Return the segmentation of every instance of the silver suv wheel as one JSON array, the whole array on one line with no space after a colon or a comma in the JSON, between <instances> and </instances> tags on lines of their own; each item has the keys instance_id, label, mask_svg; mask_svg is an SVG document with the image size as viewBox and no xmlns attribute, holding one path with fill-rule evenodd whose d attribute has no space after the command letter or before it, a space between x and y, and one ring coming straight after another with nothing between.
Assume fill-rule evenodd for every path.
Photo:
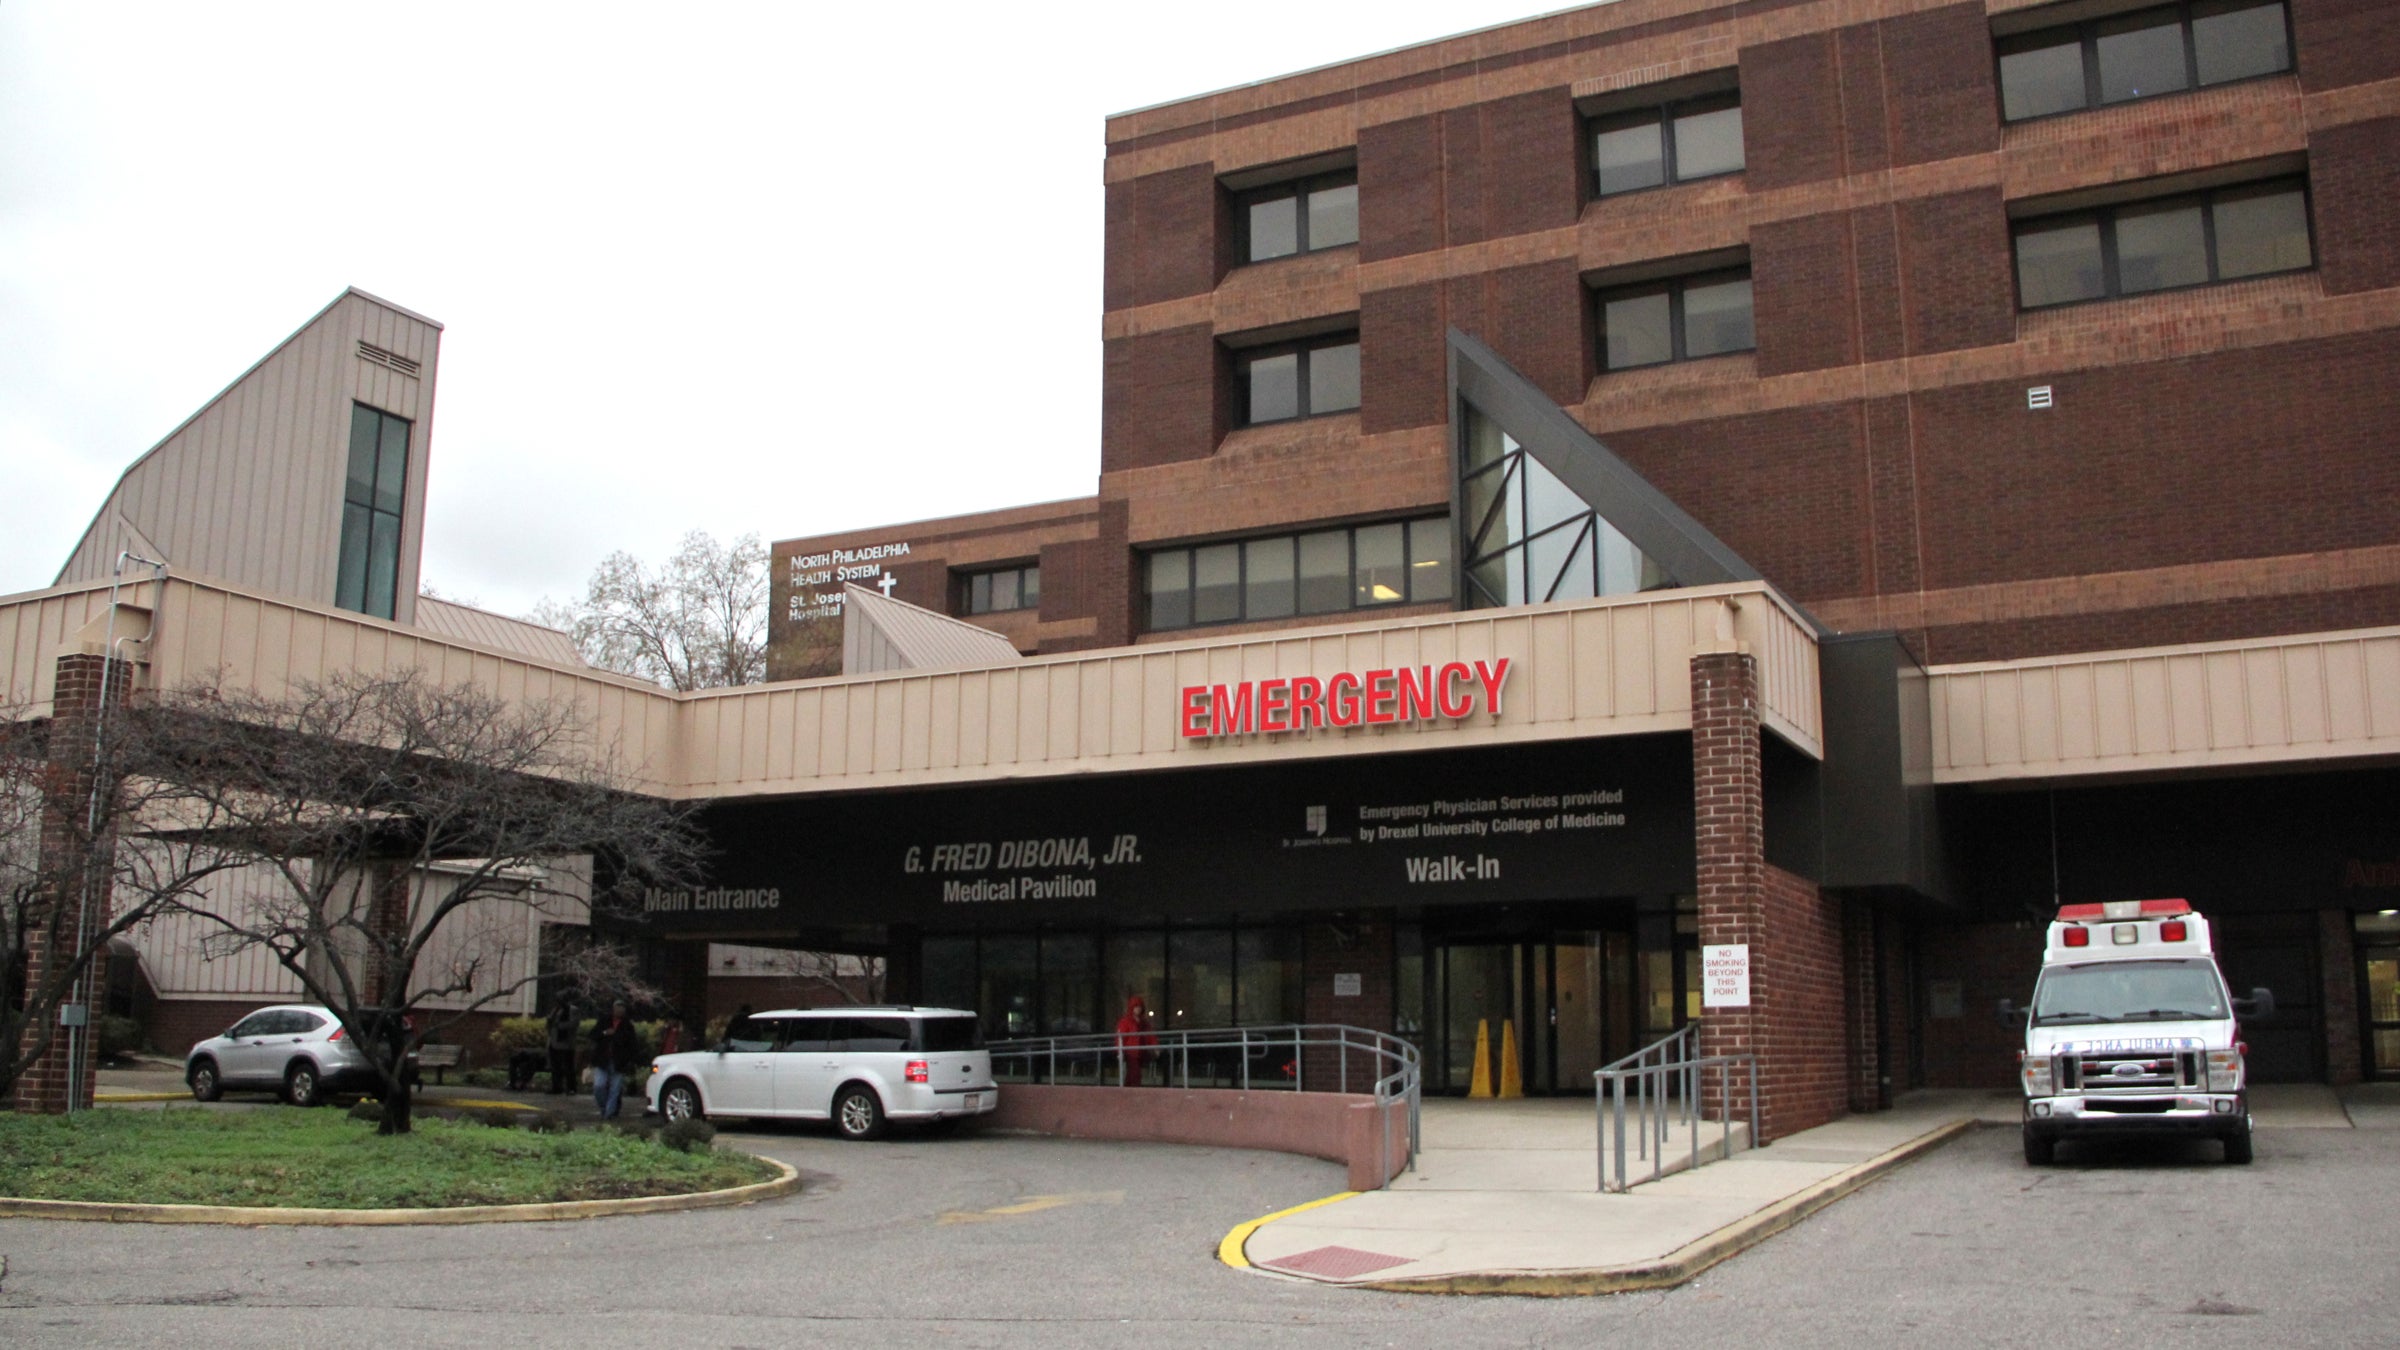
<instances>
[{"instance_id":1,"label":"silver suv wheel","mask_svg":"<svg viewBox=\"0 0 2400 1350\"><path fill-rule=\"evenodd\" d=\"M864 1141L878 1138L883 1132L885 1123L883 1109L877 1096L871 1089L855 1085L844 1090L836 1102L834 1114L838 1130L847 1139Z\"/></svg>"}]
</instances>

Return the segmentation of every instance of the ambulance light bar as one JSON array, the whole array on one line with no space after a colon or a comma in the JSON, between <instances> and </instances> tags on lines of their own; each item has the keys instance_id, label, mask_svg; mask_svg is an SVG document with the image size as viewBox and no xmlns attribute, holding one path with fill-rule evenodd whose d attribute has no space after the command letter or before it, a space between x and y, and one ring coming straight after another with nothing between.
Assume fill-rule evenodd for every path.
<instances>
[{"instance_id":1,"label":"ambulance light bar","mask_svg":"<svg viewBox=\"0 0 2400 1350\"><path fill-rule=\"evenodd\" d=\"M2062 905L2057 914L2057 921L2063 923L2094 921L2108 922L2185 915L2193 912L2188 900L2177 898Z\"/></svg>"}]
</instances>

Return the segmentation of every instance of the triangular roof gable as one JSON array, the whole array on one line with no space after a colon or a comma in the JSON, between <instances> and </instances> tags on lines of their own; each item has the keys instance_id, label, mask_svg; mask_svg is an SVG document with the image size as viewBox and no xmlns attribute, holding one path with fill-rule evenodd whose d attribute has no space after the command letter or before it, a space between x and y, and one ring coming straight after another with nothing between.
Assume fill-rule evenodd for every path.
<instances>
[{"instance_id":1,"label":"triangular roof gable","mask_svg":"<svg viewBox=\"0 0 2400 1350\"><path fill-rule=\"evenodd\" d=\"M851 583L845 586L843 674L852 675L892 669L950 669L1015 664L1023 659L1013 643L1002 634L888 596L876 590Z\"/></svg>"}]
</instances>

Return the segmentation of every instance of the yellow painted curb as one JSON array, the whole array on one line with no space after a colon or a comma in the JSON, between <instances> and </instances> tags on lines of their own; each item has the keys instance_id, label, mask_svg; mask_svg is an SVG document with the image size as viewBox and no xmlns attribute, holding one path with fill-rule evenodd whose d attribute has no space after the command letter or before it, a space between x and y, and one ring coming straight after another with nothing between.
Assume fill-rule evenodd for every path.
<instances>
[{"instance_id":1,"label":"yellow painted curb","mask_svg":"<svg viewBox=\"0 0 2400 1350\"><path fill-rule=\"evenodd\" d=\"M189 1099L189 1092L95 1092L93 1098L94 1104L180 1101Z\"/></svg>"},{"instance_id":2,"label":"yellow painted curb","mask_svg":"<svg viewBox=\"0 0 2400 1350\"><path fill-rule=\"evenodd\" d=\"M1356 1197L1358 1192L1346 1191L1272 1213L1237 1225L1221 1240L1218 1249L1218 1259L1230 1266L1243 1269L1252 1268L1244 1250L1247 1239L1258 1229L1268 1223L1296 1214Z\"/></svg>"},{"instance_id":3,"label":"yellow painted curb","mask_svg":"<svg viewBox=\"0 0 2400 1350\"><path fill-rule=\"evenodd\" d=\"M1390 1280L1346 1286L1393 1292L1448 1294L1494 1294L1555 1297L1602 1294L1669 1288L1684 1284L1719 1263L1795 1225L1895 1167L1980 1126L1971 1118L1953 1121L1809 1187L1729 1225L1720 1228L1655 1261L1581 1271L1497 1273Z\"/></svg>"},{"instance_id":4,"label":"yellow painted curb","mask_svg":"<svg viewBox=\"0 0 2400 1350\"><path fill-rule=\"evenodd\" d=\"M798 1169L777 1159L759 1157L781 1173L773 1180L701 1193L619 1199L415 1209L366 1209L290 1208L47 1200L0 1197L0 1217L143 1223L195 1223L249 1225L394 1226L568 1220L737 1206L791 1194L803 1188Z\"/></svg>"}]
</instances>

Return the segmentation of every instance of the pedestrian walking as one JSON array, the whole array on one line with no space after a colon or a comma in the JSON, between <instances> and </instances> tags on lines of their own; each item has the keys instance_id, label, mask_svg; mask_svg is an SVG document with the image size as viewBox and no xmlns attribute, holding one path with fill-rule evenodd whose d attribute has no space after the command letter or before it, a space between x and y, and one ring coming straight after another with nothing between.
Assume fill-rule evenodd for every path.
<instances>
[{"instance_id":1,"label":"pedestrian walking","mask_svg":"<svg viewBox=\"0 0 2400 1350\"><path fill-rule=\"evenodd\" d=\"M549 1015L547 1031L548 1067L551 1094L560 1095L573 1091L575 1073L576 1013L572 996L562 994L556 1001Z\"/></svg>"},{"instance_id":2,"label":"pedestrian walking","mask_svg":"<svg viewBox=\"0 0 2400 1350\"><path fill-rule=\"evenodd\" d=\"M597 1019L592 1036L593 1097L603 1120L615 1120L619 1113L626 1080L638 1055L638 1043L628 1004L621 999L615 1002L610 1015Z\"/></svg>"}]
</instances>

